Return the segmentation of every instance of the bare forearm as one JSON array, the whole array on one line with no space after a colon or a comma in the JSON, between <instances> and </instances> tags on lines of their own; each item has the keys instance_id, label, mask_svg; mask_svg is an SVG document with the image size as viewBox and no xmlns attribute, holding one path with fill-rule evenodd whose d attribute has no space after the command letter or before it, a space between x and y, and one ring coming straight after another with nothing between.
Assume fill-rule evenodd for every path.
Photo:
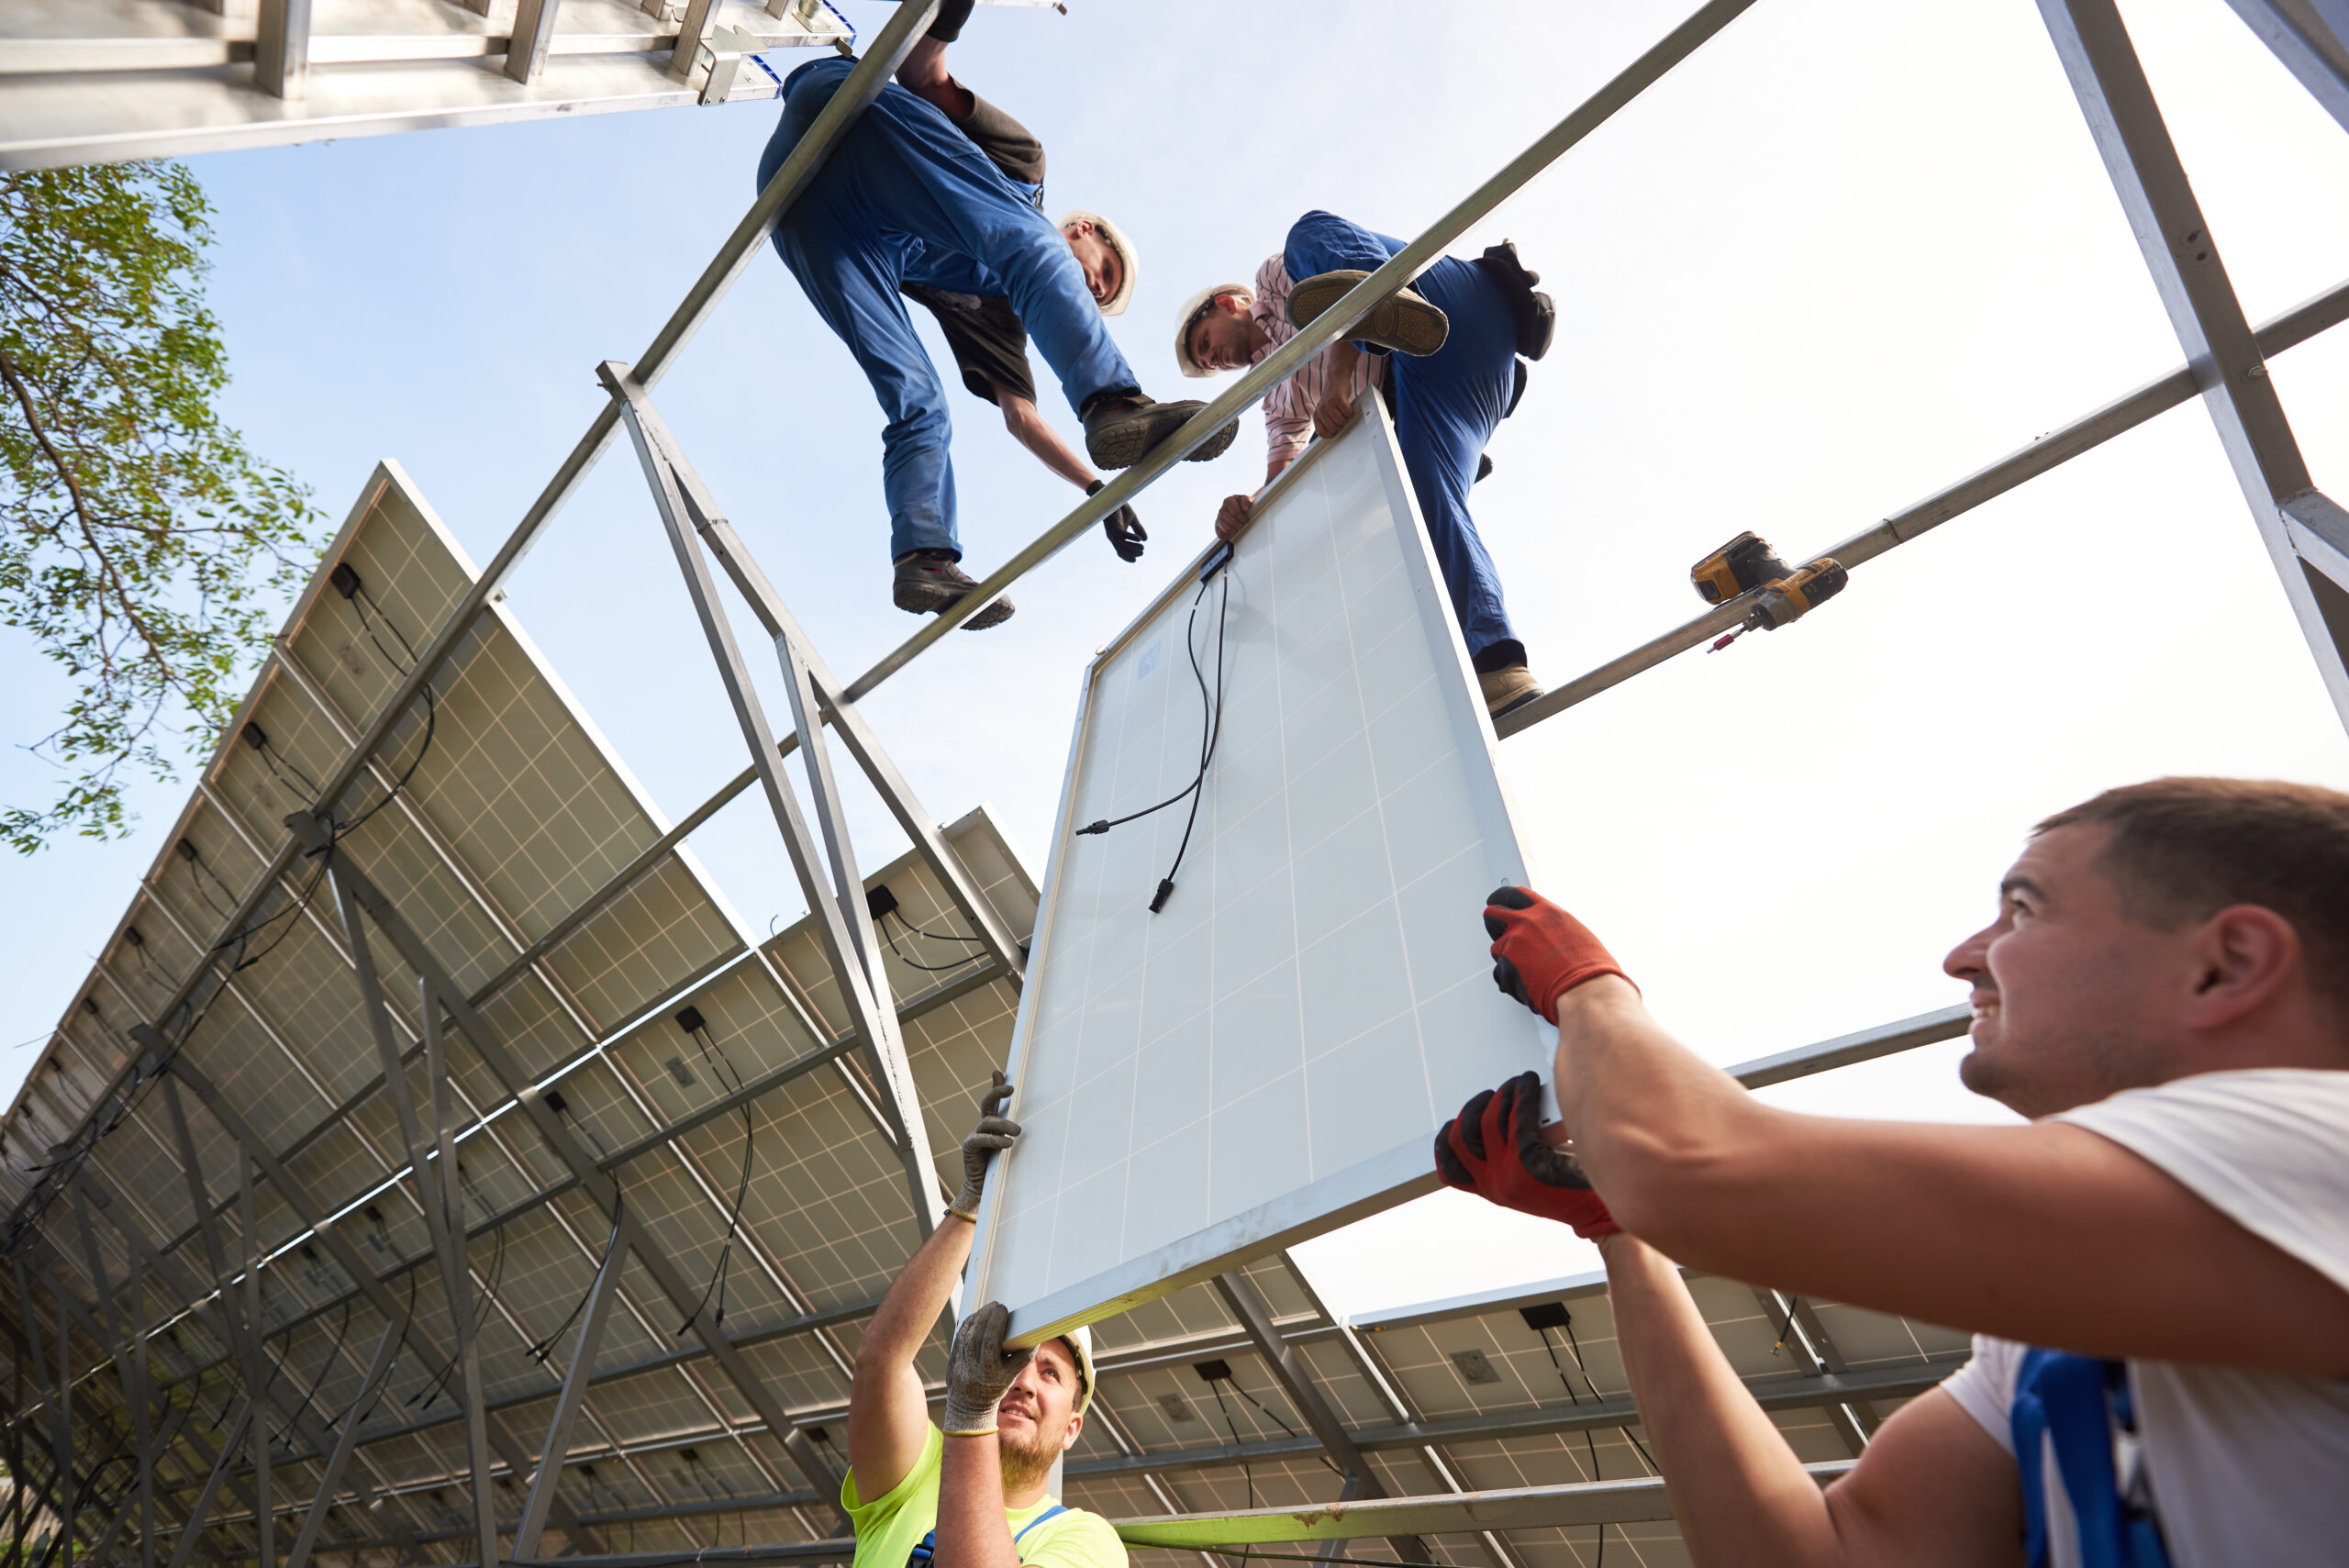
<instances>
[{"instance_id":1,"label":"bare forearm","mask_svg":"<svg viewBox=\"0 0 2349 1568\"><path fill-rule=\"evenodd\" d=\"M1701 1568L1723 1565L1836 1564L1843 1561L1824 1497L1773 1424L1742 1385L1720 1350L1673 1262L1629 1234L1601 1240L1618 1340L1635 1403L1661 1465L1691 1558Z\"/></svg>"},{"instance_id":2,"label":"bare forearm","mask_svg":"<svg viewBox=\"0 0 2349 1568\"><path fill-rule=\"evenodd\" d=\"M1351 383L1364 356L1352 340L1339 339L1327 350L1331 375L1327 384L1334 389L1351 392Z\"/></svg>"},{"instance_id":3,"label":"bare forearm","mask_svg":"<svg viewBox=\"0 0 2349 1568\"><path fill-rule=\"evenodd\" d=\"M1097 475L1028 401L998 393L1008 432L1050 471L1082 489L1091 485Z\"/></svg>"},{"instance_id":4,"label":"bare forearm","mask_svg":"<svg viewBox=\"0 0 2349 1568\"><path fill-rule=\"evenodd\" d=\"M914 1360L951 1298L971 1248L974 1226L950 1218L923 1243L893 1283L859 1343L853 1372L850 1419L850 1456L864 1496L880 1496L911 1470L927 1440L929 1420L926 1393Z\"/></svg>"},{"instance_id":5,"label":"bare forearm","mask_svg":"<svg viewBox=\"0 0 2349 1568\"><path fill-rule=\"evenodd\" d=\"M870 1351L879 1360L892 1363L909 1362L921 1346L951 1298L970 1253L974 1228L964 1221L943 1222L923 1243L893 1283L860 1341L859 1360Z\"/></svg>"},{"instance_id":6,"label":"bare forearm","mask_svg":"<svg viewBox=\"0 0 2349 1568\"><path fill-rule=\"evenodd\" d=\"M1006 1519L997 1438L992 1433L983 1436L946 1437L937 1521L937 1560L956 1568L1018 1568L1019 1556Z\"/></svg>"},{"instance_id":7,"label":"bare forearm","mask_svg":"<svg viewBox=\"0 0 2349 1568\"><path fill-rule=\"evenodd\" d=\"M1694 1199L1696 1195L1728 1187L1767 1185L1745 1169L1747 1162L1768 1162L1763 1151L1773 1115L1724 1073L1702 1061L1655 1024L1631 984L1609 974L1571 989L1559 1000L1559 1037L1553 1078L1564 1119L1580 1159L1620 1224L1696 1267L1720 1267L1704 1250L1725 1214Z\"/></svg>"}]
</instances>

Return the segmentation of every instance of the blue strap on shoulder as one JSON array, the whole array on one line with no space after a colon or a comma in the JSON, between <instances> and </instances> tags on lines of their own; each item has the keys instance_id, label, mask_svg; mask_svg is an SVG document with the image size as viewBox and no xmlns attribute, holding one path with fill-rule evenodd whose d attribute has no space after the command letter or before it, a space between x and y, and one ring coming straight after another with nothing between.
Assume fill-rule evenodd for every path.
<instances>
[{"instance_id":1,"label":"blue strap on shoulder","mask_svg":"<svg viewBox=\"0 0 2349 1568\"><path fill-rule=\"evenodd\" d=\"M1052 1507L1032 1519L1013 1536L1015 1548L1026 1534L1046 1521L1069 1511L1064 1505L1054 1503Z\"/></svg>"},{"instance_id":2,"label":"blue strap on shoulder","mask_svg":"<svg viewBox=\"0 0 2349 1568\"><path fill-rule=\"evenodd\" d=\"M907 1568L930 1568L935 1555L936 1533L934 1527L909 1551ZM1026 1534L1046 1521L1070 1510L1063 1505L1055 1503L1020 1529L1013 1537L1015 1547Z\"/></svg>"},{"instance_id":3,"label":"blue strap on shoulder","mask_svg":"<svg viewBox=\"0 0 2349 1568\"><path fill-rule=\"evenodd\" d=\"M2042 1441L2052 1443L2058 1471L2077 1524L2082 1568L2170 1568L2155 1517L2122 1497L2114 1461L2115 1428L2134 1436L2135 1425L2123 1363L2032 1347L2026 1352L2017 1378L2010 1424L2026 1516L2028 1568L2045 1568L2051 1559Z\"/></svg>"}]
</instances>

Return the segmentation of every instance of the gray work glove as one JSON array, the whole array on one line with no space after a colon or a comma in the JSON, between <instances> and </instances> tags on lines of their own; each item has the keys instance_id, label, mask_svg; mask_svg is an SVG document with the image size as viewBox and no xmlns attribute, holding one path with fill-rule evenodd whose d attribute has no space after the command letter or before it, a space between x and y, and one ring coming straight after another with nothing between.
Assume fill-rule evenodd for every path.
<instances>
[{"instance_id":1,"label":"gray work glove","mask_svg":"<svg viewBox=\"0 0 2349 1568\"><path fill-rule=\"evenodd\" d=\"M1011 1146L1022 1129L1000 1114L1014 1090L1000 1070L992 1073L992 1084L980 1099L981 1118L963 1144L964 1181L950 1212L974 1224L989 1166L997 1152Z\"/></svg>"},{"instance_id":2,"label":"gray work glove","mask_svg":"<svg viewBox=\"0 0 2349 1568\"><path fill-rule=\"evenodd\" d=\"M1033 1349L1007 1350L1003 1342L1008 1325L1008 1309L999 1302L988 1302L960 1323L951 1347L947 1381L947 1397L941 1430L950 1435L984 1435L996 1429L996 1407L1014 1381L1032 1358Z\"/></svg>"}]
</instances>

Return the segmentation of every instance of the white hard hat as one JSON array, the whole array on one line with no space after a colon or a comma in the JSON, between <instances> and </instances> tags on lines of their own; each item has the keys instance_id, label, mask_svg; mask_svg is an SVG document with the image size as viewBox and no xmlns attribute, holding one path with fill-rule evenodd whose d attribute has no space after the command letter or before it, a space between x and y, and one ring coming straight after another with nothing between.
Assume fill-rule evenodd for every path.
<instances>
[{"instance_id":1,"label":"white hard hat","mask_svg":"<svg viewBox=\"0 0 2349 1568\"><path fill-rule=\"evenodd\" d=\"M1137 282L1138 260L1132 244L1116 225L1099 215L1085 209L1073 209L1059 218L1057 227L1063 230L1080 221L1089 223L1119 258L1120 264L1119 287L1108 301L1099 303L1099 311L1104 317L1122 314L1130 303Z\"/></svg>"},{"instance_id":2,"label":"white hard hat","mask_svg":"<svg viewBox=\"0 0 2349 1568\"><path fill-rule=\"evenodd\" d=\"M1080 1326L1068 1330L1058 1338L1072 1349L1078 1366L1080 1387L1073 1410L1081 1416L1089 1406L1096 1385L1090 1327Z\"/></svg>"},{"instance_id":3,"label":"white hard hat","mask_svg":"<svg viewBox=\"0 0 2349 1568\"><path fill-rule=\"evenodd\" d=\"M1208 377L1219 373L1197 363L1191 354L1188 340L1191 328L1201 312L1212 299L1226 294L1238 295L1243 306L1252 306L1255 300L1253 288L1244 284L1228 283L1200 290L1185 302L1178 316L1175 340L1175 355L1183 375L1194 378Z\"/></svg>"}]
</instances>

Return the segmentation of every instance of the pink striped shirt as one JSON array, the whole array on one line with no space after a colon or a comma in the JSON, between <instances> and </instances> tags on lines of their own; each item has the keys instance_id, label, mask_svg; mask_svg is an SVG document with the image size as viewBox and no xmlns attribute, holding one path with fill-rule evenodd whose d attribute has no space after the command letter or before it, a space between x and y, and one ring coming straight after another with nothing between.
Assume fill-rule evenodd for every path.
<instances>
[{"instance_id":1,"label":"pink striped shirt","mask_svg":"<svg viewBox=\"0 0 2349 1568\"><path fill-rule=\"evenodd\" d=\"M1271 390L1262 404L1268 439L1268 475L1286 467L1302 454L1312 435L1313 409L1330 393L1334 373L1327 349ZM1275 252L1261 265L1253 281L1256 296L1250 314L1269 339L1264 350L1250 361L1252 366L1297 335L1286 311L1291 285L1281 253ZM1349 379L1345 389L1356 400L1384 375L1385 359L1363 354Z\"/></svg>"}]
</instances>

